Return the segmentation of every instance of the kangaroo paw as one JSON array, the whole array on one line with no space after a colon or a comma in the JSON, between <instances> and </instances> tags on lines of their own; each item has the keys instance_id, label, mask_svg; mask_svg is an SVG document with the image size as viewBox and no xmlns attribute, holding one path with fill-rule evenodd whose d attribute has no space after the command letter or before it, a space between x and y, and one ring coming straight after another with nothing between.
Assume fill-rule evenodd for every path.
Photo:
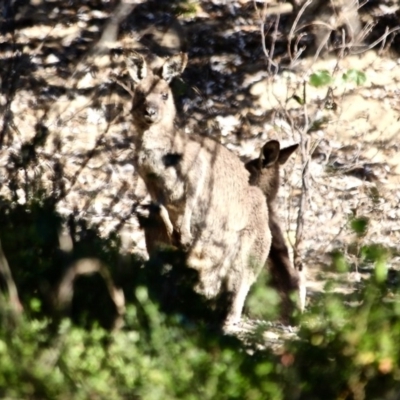
<instances>
[{"instance_id":1,"label":"kangaroo paw","mask_svg":"<svg viewBox=\"0 0 400 400\"><path fill-rule=\"evenodd\" d=\"M192 244L193 242L193 238L191 234L187 229L183 229L180 233L180 244L183 250L188 250Z\"/></svg>"},{"instance_id":2,"label":"kangaroo paw","mask_svg":"<svg viewBox=\"0 0 400 400\"><path fill-rule=\"evenodd\" d=\"M173 232L174 232L174 228L170 219L169 216L167 209L162 205L160 205L160 215L165 225L165 226L169 239L172 240Z\"/></svg>"}]
</instances>

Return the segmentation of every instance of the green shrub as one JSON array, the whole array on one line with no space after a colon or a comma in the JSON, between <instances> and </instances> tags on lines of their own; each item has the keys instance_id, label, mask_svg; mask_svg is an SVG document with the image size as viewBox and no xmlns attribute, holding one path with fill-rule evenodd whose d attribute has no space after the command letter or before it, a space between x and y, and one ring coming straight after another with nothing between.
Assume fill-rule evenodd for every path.
<instances>
[{"instance_id":1,"label":"green shrub","mask_svg":"<svg viewBox=\"0 0 400 400\"><path fill-rule=\"evenodd\" d=\"M5 399L200 399L308 399L350 399L359 400L398 399L400 391L400 306L396 272L388 269L389 252L380 246L364 244L356 247L360 268L370 272L370 277L359 284L357 290L347 295L334 292L335 282L327 284L325 293L312 301L299 323L298 339L286 342L279 351L266 348L261 330L244 342L234 337L223 335L204 319L189 318L187 313L195 304L188 291L180 300L184 308L167 308L159 295L166 283L156 273L158 267L153 263L139 269L133 257L131 278L122 280L128 305L123 329L112 332L101 327L102 317L114 312L101 302L101 281L88 281L76 298L73 313L77 318L59 320L43 306L43 282L51 286L59 272L57 245L54 239L62 221L50 203L36 202L26 206L3 206L2 223L8 228L1 231L1 239L23 301L25 311L19 320L10 321L4 301L0 307L0 398ZM118 260L118 237L102 239L94 227L84 227L76 237L74 257L86 257L95 254L110 265ZM248 302L250 313L258 318L273 318L275 295L262 287L267 284L261 279ZM332 258L339 275L345 276L349 268L344 255L337 251ZM89 305L83 301L92 296L94 301ZM366 231L364 225L357 232Z\"/></svg>"}]
</instances>

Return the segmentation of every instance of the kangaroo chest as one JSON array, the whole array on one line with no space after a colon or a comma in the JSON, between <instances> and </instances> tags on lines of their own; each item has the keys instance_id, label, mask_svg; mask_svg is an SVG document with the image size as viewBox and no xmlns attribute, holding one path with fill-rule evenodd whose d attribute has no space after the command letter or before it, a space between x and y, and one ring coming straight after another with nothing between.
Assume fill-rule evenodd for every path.
<instances>
[{"instance_id":1,"label":"kangaroo chest","mask_svg":"<svg viewBox=\"0 0 400 400\"><path fill-rule=\"evenodd\" d=\"M155 201L163 204L168 207L183 201L185 194L185 185L182 173L181 162L182 156L176 149L176 144L167 139L160 137L156 138L151 135L144 135L136 153L136 164L138 173L144 181L151 197Z\"/></svg>"}]
</instances>

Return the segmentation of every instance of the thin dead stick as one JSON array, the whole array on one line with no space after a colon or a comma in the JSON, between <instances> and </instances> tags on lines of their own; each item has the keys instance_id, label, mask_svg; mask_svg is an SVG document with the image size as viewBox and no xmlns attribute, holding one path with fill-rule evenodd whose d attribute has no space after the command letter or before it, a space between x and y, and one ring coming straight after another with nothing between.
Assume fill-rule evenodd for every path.
<instances>
[{"instance_id":1,"label":"thin dead stick","mask_svg":"<svg viewBox=\"0 0 400 400\"><path fill-rule=\"evenodd\" d=\"M122 325L122 319L125 312L125 299L122 289L117 288L114 283L108 268L99 259L93 258L83 258L73 262L64 275L59 285L56 297L57 309L65 309L70 305L74 292L73 285L76 278L83 275L91 275L97 272L103 278L110 296L115 305L117 314L114 320L113 329L119 329Z\"/></svg>"},{"instance_id":2,"label":"thin dead stick","mask_svg":"<svg viewBox=\"0 0 400 400\"><path fill-rule=\"evenodd\" d=\"M19 299L18 292L17 288L13 279L10 268L2 247L1 240L0 241L0 277L4 282L6 286L8 294L4 298L9 300L9 306L14 315L17 315L21 313L23 309Z\"/></svg>"},{"instance_id":3,"label":"thin dead stick","mask_svg":"<svg viewBox=\"0 0 400 400\"><path fill-rule=\"evenodd\" d=\"M267 48L266 49L265 36L265 23L264 23L266 15L266 8L267 4L264 2L263 12L262 13L258 12L259 17L260 21L260 27L261 41L263 52L268 61L268 71L269 73L271 69L271 65L273 65L277 70L279 66L273 61L273 57L275 46L277 28L277 24L275 24L275 27L273 40L271 45L271 49L269 52ZM256 2L254 0L253 3L255 10L257 10ZM278 14L277 20L279 21L279 16Z\"/></svg>"},{"instance_id":4,"label":"thin dead stick","mask_svg":"<svg viewBox=\"0 0 400 400\"><path fill-rule=\"evenodd\" d=\"M280 20L280 14L278 14L275 20L273 36L273 39L270 48L270 52L269 52L271 60L272 60L273 57L275 52L276 40L278 33L279 24ZM268 72L271 73L271 65L274 65L278 70L277 64L270 61L268 67ZM265 42L265 38L264 36L264 40Z\"/></svg>"},{"instance_id":5,"label":"thin dead stick","mask_svg":"<svg viewBox=\"0 0 400 400\"><path fill-rule=\"evenodd\" d=\"M103 32L99 40L93 48L94 53L100 49L105 48L111 46L116 42L120 25L127 17L132 12L135 7L145 2L144 0L121 0L112 13L109 18L103 30Z\"/></svg>"},{"instance_id":6,"label":"thin dead stick","mask_svg":"<svg viewBox=\"0 0 400 400\"><path fill-rule=\"evenodd\" d=\"M302 271L301 253L303 245L304 217L307 207L307 201L309 194L309 172L310 150L310 142L307 134L309 123L307 108L306 93L306 84L304 81L303 86L304 114L305 116L305 126L300 135L300 149L303 168L302 173L302 185L301 190L300 203L297 220L296 235L294 249L294 265L297 270Z\"/></svg>"},{"instance_id":7,"label":"thin dead stick","mask_svg":"<svg viewBox=\"0 0 400 400\"><path fill-rule=\"evenodd\" d=\"M297 26L300 19L306 8L311 4L313 0L307 0L301 8L297 15L295 20L294 23L293 23L288 36L288 54L291 61L292 63L293 61L293 57L290 48L292 40L296 27ZM292 4L293 6L293 1Z\"/></svg>"}]
</instances>

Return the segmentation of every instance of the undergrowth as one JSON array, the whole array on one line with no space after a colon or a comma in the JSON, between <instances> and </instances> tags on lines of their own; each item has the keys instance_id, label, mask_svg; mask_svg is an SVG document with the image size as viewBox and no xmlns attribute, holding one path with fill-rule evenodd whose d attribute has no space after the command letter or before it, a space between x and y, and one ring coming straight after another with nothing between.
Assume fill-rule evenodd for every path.
<instances>
[{"instance_id":1,"label":"undergrowth","mask_svg":"<svg viewBox=\"0 0 400 400\"><path fill-rule=\"evenodd\" d=\"M106 291L100 294L98 281L88 280L86 285L74 287L75 307L60 316L46 299L51 298L51 285L62 269L57 248L50 251L62 219L47 203L35 202L29 206L3 206L1 239L18 287L24 289L20 299L24 310L19 316L12 317L5 301L1 302L0 355L0 397L4 399L161 399L358 399L396 399L400 391L399 347L400 333L400 306L397 289L388 280L388 252L376 246L362 246L359 254L360 262L374 267L371 276L350 296L333 292L334 283L329 284L324 295L311 301L307 311L299 319L298 338L287 342L278 350L271 351L258 336L257 343L244 343L236 338L222 334L214 327L177 311L165 310L156 295L154 271L146 277L146 268L132 258L130 281L125 277L123 286L127 303L123 329L109 330L103 321L112 318L113 309L104 306ZM101 239L94 228L82 229L75 236L75 257L95 254L112 266L118 259L118 238ZM250 303L264 302L265 309L273 307L259 289L254 291ZM349 267L337 253L332 259L342 273ZM95 299L90 303L79 300L93 295ZM185 302L190 305L192 300L188 297Z\"/></svg>"}]
</instances>

